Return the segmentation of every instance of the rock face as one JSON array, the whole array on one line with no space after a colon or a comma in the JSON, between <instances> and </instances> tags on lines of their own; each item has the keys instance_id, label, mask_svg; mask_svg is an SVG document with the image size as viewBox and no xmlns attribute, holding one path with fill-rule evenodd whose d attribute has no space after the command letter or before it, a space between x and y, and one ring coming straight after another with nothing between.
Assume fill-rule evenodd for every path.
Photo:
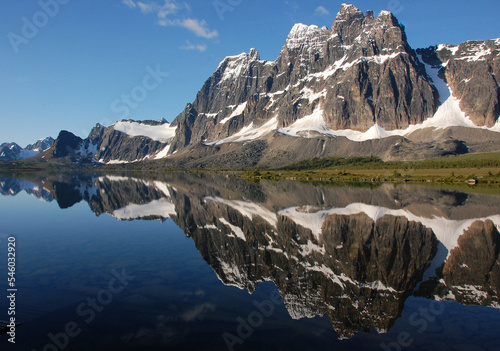
<instances>
[{"instance_id":1,"label":"rock face","mask_svg":"<svg viewBox=\"0 0 500 351\"><path fill-rule=\"evenodd\" d=\"M37 152L39 152L47 149L52 145L55 140L51 137L46 137L48 138L41 139L39 140L35 143L27 145L26 150L31 150Z\"/></svg>"},{"instance_id":2,"label":"rock face","mask_svg":"<svg viewBox=\"0 0 500 351\"><path fill-rule=\"evenodd\" d=\"M3 161L19 160L23 149L17 144L15 143L4 143L0 144L0 160Z\"/></svg>"},{"instance_id":3,"label":"rock face","mask_svg":"<svg viewBox=\"0 0 500 351\"><path fill-rule=\"evenodd\" d=\"M449 253L449 257L438 271L438 280L432 280L423 286L420 293L424 296L435 296L442 300L455 300L461 304L490 306L500 308L500 234L492 221L475 221L458 240L458 246Z\"/></svg>"},{"instance_id":4,"label":"rock face","mask_svg":"<svg viewBox=\"0 0 500 351\"><path fill-rule=\"evenodd\" d=\"M98 124L91 132L87 140L90 145L94 145L94 149L98 151L94 154L94 158L104 163L122 163L142 161L150 158L153 159L163 150L168 146L168 140L156 140L144 135L131 135L115 129L115 125L104 127ZM129 124L139 126L156 126L160 127L167 124L160 122L149 121L143 122L128 121Z\"/></svg>"},{"instance_id":5,"label":"rock face","mask_svg":"<svg viewBox=\"0 0 500 351\"><path fill-rule=\"evenodd\" d=\"M38 160L62 162L68 159L72 162L83 163L89 162L98 163L127 163L147 160L165 156L169 148L170 135L175 129L165 122L149 121L140 122L130 121L120 121L108 127L97 124L91 131L87 138L82 139L67 131L62 131L50 149L37 156Z\"/></svg>"},{"instance_id":6,"label":"rock face","mask_svg":"<svg viewBox=\"0 0 500 351\"><path fill-rule=\"evenodd\" d=\"M351 129L365 131L376 124L388 130L403 129L433 116L438 106L438 94L429 81L424 67L408 44L404 29L391 13L383 12L376 18L371 11L366 16L353 5L343 5L330 29L298 24L293 27L279 56L274 62L262 61L255 49L237 56L227 57L205 83L196 98L174 122L179 128L179 133L174 140L172 151L205 141L215 141L229 137L250 124L255 129L273 120L272 126L276 128L286 128L302 118L315 114L321 115L326 127L333 129Z\"/></svg>"},{"instance_id":7,"label":"rock face","mask_svg":"<svg viewBox=\"0 0 500 351\"><path fill-rule=\"evenodd\" d=\"M477 126L493 127L500 117L500 85L497 77L500 77L500 39L484 41L467 41L457 46L447 45L440 45L417 51L422 55L423 60L435 67L440 68L440 76L446 80L455 98L459 99L461 108Z\"/></svg>"}]
</instances>

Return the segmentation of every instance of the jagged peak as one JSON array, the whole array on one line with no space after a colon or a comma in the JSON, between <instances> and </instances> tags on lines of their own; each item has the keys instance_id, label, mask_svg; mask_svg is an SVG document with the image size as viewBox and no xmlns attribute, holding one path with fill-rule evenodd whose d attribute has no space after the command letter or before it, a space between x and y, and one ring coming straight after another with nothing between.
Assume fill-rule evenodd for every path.
<instances>
[{"instance_id":1,"label":"jagged peak","mask_svg":"<svg viewBox=\"0 0 500 351\"><path fill-rule=\"evenodd\" d=\"M241 53L237 55L227 56L221 61L218 67L218 69L222 67L224 63L238 61L259 61L260 59L260 55L258 51L254 48L251 48L249 52L248 53L244 52Z\"/></svg>"},{"instance_id":2,"label":"jagged peak","mask_svg":"<svg viewBox=\"0 0 500 351\"><path fill-rule=\"evenodd\" d=\"M316 25L307 25L300 23L296 23L292 28L287 38L285 45L289 50L300 48L304 45L308 45L310 40L316 41L320 38L322 34L327 36L328 32L328 27L321 27L321 28Z\"/></svg>"},{"instance_id":3,"label":"jagged peak","mask_svg":"<svg viewBox=\"0 0 500 351\"><path fill-rule=\"evenodd\" d=\"M260 60L260 55L258 51L255 48L251 48L248 54L250 60L252 61L256 61Z\"/></svg>"},{"instance_id":4,"label":"jagged peak","mask_svg":"<svg viewBox=\"0 0 500 351\"><path fill-rule=\"evenodd\" d=\"M342 3L341 6L339 14L340 13L352 13L350 14L357 13L361 13L361 12L356 6L352 4Z\"/></svg>"},{"instance_id":5,"label":"jagged peak","mask_svg":"<svg viewBox=\"0 0 500 351\"><path fill-rule=\"evenodd\" d=\"M260 61L260 54L255 48L251 48L248 53L244 52L238 55L225 57L221 62L216 70L216 74L220 76L220 80L223 81L230 80L236 77L241 76L241 73L249 69L250 65L254 62Z\"/></svg>"},{"instance_id":6,"label":"jagged peak","mask_svg":"<svg viewBox=\"0 0 500 351\"><path fill-rule=\"evenodd\" d=\"M379 14L378 17L387 16L393 16L392 12L386 10L382 10Z\"/></svg>"},{"instance_id":7,"label":"jagged peak","mask_svg":"<svg viewBox=\"0 0 500 351\"><path fill-rule=\"evenodd\" d=\"M336 21L344 21L353 19L358 18L364 18L362 11L361 11L355 6L351 4L342 3L340 10L337 14L335 20Z\"/></svg>"}]
</instances>

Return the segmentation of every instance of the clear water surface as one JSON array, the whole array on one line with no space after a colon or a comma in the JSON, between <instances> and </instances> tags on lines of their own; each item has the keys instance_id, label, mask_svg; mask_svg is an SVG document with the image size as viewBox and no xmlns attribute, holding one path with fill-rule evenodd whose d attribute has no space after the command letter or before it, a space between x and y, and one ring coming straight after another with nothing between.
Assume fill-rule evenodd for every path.
<instances>
[{"instance_id":1,"label":"clear water surface","mask_svg":"<svg viewBox=\"0 0 500 351\"><path fill-rule=\"evenodd\" d=\"M149 180L128 176L82 175L32 176L25 179L0 178L0 282L3 295L7 296L7 238L16 238L16 323L15 345L9 342L9 334L0 335L1 349L24 350L420 350L499 350L500 340L500 259L500 197L425 187L383 185L375 187L316 185L282 181L254 183L212 175L177 174ZM0 300L0 320L8 320L9 299Z\"/></svg>"}]
</instances>

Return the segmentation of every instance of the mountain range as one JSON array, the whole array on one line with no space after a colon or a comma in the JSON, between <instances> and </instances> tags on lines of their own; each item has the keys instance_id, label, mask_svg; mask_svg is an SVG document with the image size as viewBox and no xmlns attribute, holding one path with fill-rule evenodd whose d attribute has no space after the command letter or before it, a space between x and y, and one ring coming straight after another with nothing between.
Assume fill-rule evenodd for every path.
<instances>
[{"instance_id":1,"label":"mountain range","mask_svg":"<svg viewBox=\"0 0 500 351\"><path fill-rule=\"evenodd\" d=\"M16 143L12 142L9 143L7 142L0 144L0 161L10 161L24 159L31 157L47 149L51 146L54 141L53 137L46 137L48 138L41 139L34 143L30 144L23 148Z\"/></svg>"},{"instance_id":2,"label":"mountain range","mask_svg":"<svg viewBox=\"0 0 500 351\"><path fill-rule=\"evenodd\" d=\"M201 168L275 168L306 159L326 157L378 156L385 160L410 160L468 153L500 151L500 55L500 39L483 41L469 41L456 45L443 44L415 50L409 44L404 27L392 13L383 10L377 17L371 10L365 14L353 5L343 4L330 28L297 24L291 30L277 59L273 61L261 60L258 51L252 48L248 53L226 57L206 81L194 99L171 124L164 121L120 121L110 126L96 125L87 138L82 139L67 131L62 131L51 147L33 158L38 162L112 164L120 163L153 162L161 167L186 169Z\"/></svg>"}]
</instances>

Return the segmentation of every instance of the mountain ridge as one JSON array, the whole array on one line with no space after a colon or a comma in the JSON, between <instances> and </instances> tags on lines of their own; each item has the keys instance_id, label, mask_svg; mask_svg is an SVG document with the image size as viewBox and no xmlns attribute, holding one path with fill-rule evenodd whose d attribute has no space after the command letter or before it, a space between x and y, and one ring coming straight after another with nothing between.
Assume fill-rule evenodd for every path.
<instances>
[{"instance_id":1,"label":"mountain ridge","mask_svg":"<svg viewBox=\"0 0 500 351\"><path fill-rule=\"evenodd\" d=\"M108 127L97 125L86 139L82 139L71 153L70 162L79 162L88 159L97 164L156 162L160 168L219 168L278 167L307 158L334 156L345 157L375 155L387 160L418 159L473 152L500 151L500 86L497 79L500 74L500 39L484 41L467 41L456 46L443 44L415 50L409 45L404 27L392 13L383 10L375 17L372 11L362 12L354 5L342 4L330 29L314 25L294 24L278 56L274 61L261 60L258 52L254 47L247 53L226 57L205 82L193 101L169 124L164 121L154 122L119 121ZM54 150L49 150L35 158L40 161L54 160Z\"/></svg>"},{"instance_id":2,"label":"mountain ridge","mask_svg":"<svg viewBox=\"0 0 500 351\"><path fill-rule=\"evenodd\" d=\"M12 161L24 159L32 157L37 154L49 148L55 140L51 137L45 137L47 138L39 139L36 143L28 144L24 149L15 142L5 142L0 145L0 161Z\"/></svg>"}]
</instances>

